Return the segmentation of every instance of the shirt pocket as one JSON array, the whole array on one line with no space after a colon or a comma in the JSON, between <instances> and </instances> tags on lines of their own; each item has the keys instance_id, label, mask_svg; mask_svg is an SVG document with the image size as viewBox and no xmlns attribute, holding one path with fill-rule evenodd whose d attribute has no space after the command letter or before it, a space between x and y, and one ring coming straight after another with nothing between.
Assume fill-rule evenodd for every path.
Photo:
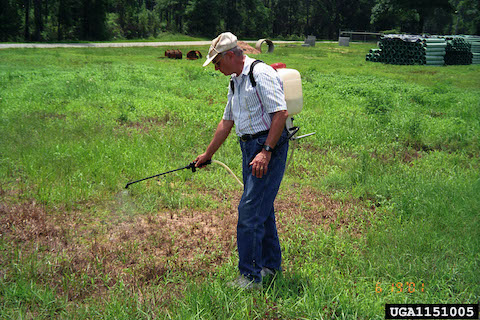
<instances>
[{"instance_id":1,"label":"shirt pocket","mask_svg":"<svg viewBox=\"0 0 480 320\"><path fill-rule=\"evenodd\" d=\"M250 114L252 115L261 113L260 101L258 97L256 89L250 85L246 85L246 87L244 91L243 98L244 108L249 111Z\"/></svg>"}]
</instances>

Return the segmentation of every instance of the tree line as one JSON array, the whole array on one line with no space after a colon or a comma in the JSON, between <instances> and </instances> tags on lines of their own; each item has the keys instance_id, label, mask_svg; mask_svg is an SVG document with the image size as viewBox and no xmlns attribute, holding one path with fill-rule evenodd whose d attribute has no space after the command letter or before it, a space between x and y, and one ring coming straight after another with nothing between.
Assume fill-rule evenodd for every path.
<instances>
[{"instance_id":1,"label":"tree line","mask_svg":"<svg viewBox=\"0 0 480 320\"><path fill-rule=\"evenodd\" d=\"M199 36L212 37L223 31L228 30L243 38L259 38L263 37L293 39L314 35L320 39L336 39L340 30L387 31L396 32L442 34L480 34L480 0L0 0L0 41L58 41L136 39L157 38L161 33L170 32Z\"/></svg>"}]
</instances>

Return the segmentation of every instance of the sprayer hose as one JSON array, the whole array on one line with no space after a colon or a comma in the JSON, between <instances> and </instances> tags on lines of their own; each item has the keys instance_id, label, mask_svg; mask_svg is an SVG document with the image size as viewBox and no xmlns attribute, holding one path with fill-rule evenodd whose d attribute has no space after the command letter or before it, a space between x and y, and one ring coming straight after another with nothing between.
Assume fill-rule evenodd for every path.
<instances>
[{"instance_id":1,"label":"sprayer hose","mask_svg":"<svg viewBox=\"0 0 480 320\"><path fill-rule=\"evenodd\" d=\"M212 163L216 163L224 167L236 180L241 186L243 189L244 185L234 173L227 165L220 161L216 160L212 160Z\"/></svg>"},{"instance_id":2,"label":"sprayer hose","mask_svg":"<svg viewBox=\"0 0 480 320\"><path fill-rule=\"evenodd\" d=\"M290 143L290 155L286 164L285 170L286 172L293 158L293 156L295 148L295 143Z\"/></svg>"},{"instance_id":3,"label":"sprayer hose","mask_svg":"<svg viewBox=\"0 0 480 320\"><path fill-rule=\"evenodd\" d=\"M226 169L236 180L241 186L243 189L244 185L231 169L225 164L223 162L216 160L212 160L211 159L212 163L216 163L220 165ZM294 143L291 148L290 156L287 162L286 166L285 171L287 170L290 163L292 161L294 148Z\"/></svg>"}]
</instances>

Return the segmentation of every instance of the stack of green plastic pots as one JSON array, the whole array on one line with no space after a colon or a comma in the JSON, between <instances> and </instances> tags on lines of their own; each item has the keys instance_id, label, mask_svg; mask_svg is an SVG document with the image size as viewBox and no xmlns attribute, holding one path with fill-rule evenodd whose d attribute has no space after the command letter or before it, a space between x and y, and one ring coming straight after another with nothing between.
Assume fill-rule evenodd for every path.
<instances>
[{"instance_id":1,"label":"stack of green plastic pots","mask_svg":"<svg viewBox=\"0 0 480 320\"><path fill-rule=\"evenodd\" d=\"M421 42L417 39L416 41L404 41L403 38L390 36L391 37L383 37L380 39L379 46L381 50L380 62L391 64L404 65L423 64L423 58L421 50L422 46Z\"/></svg>"},{"instance_id":2,"label":"stack of green plastic pots","mask_svg":"<svg viewBox=\"0 0 480 320\"><path fill-rule=\"evenodd\" d=\"M424 64L429 65L444 65L444 57L446 52L446 48L447 44L445 39L441 38L422 38L424 58Z\"/></svg>"},{"instance_id":3,"label":"stack of green plastic pots","mask_svg":"<svg viewBox=\"0 0 480 320\"><path fill-rule=\"evenodd\" d=\"M379 42L379 49L371 49L369 53L366 56L366 61L381 62L389 64L406 65L421 65L425 64L430 65L443 65L446 45L446 40L439 38L425 38L418 36L396 35L389 35L381 38Z\"/></svg>"},{"instance_id":4,"label":"stack of green plastic pots","mask_svg":"<svg viewBox=\"0 0 480 320\"><path fill-rule=\"evenodd\" d=\"M467 42L467 41L464 37L454 36L452 37L447 37L447 44L445 56L445 64L450 65L467 65L472 64L472 57L473 57L471 49L471 44Z\"/></svg>"},{"instance_id":5,"label":"stack of green plastic pots","mask_svg":"<svg viewBox=\"0 0 480 320\"><path fill-rule=\"evenodd\" d=\"M366 61L377 62L383 62L382 59L382 49L370 49L369 53L366 56Z\"/></svg>"},{"instance_id":6,"label":"stack of green plastic pots","mask_svg":"<svg viewBox=\"0 0 480 320\"><path fill-rule=\"evenodd\" d=\"M471 45L472 59L472 64L480 64L480 36L465 36L466 41Z\"/></svg>"},{"instance_id":7,"label":"stack of green plastic pots","mask_svg":"<svg viewBox=\"0 0 480 320\"><path fill-rule=\"evenodd\" d=\"M366 56L366 61L381 62L389 64L406 65L412 65L416 64L437 66L446 65L459 65L480 64L480 36L438 36L430 37L410 35L386 35L381 38L378 44L379 49L371 49Z\"/></svg>"}]
</instances>

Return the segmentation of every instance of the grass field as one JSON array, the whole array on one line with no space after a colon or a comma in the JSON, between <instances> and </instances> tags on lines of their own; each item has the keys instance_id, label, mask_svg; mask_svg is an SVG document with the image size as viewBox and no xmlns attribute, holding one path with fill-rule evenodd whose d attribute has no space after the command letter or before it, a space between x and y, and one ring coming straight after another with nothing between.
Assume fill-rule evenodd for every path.
<instances>
[{"instance_id":1,"label":"grass field","mask_svg":"<svg viewBox=\"0 0 480 320\"><path fill-rule=\"evenodd\" d=\"M349 47L319 43L316 47L276 46L274 53L255 56L268 63L283 62L302 73L305 109L294 119L302 134L317 132L312 136L291 144L294 153L276 202L278 224L283 253L283 275L264 285L263 292L242 292L225 287L225 283L236 276L236 208L242 192L236 181L221 167L215 164L195 173L185 170L123 188L130 181L187 165L205 149L223 112L229 79L211 68L202 68L203 61L163 59L165 48L12 49L0 50L0 319L384 319L384 303L479 303L480 291L480 168L480 66L399 66L365 62L365 55L373 44L353 44ZM213 158L225 163L238 175L242 170L237 140L231 135ZM207 47L184 47L183 52L193 49L206 53Z\"/></svg>"}]
</instances>

